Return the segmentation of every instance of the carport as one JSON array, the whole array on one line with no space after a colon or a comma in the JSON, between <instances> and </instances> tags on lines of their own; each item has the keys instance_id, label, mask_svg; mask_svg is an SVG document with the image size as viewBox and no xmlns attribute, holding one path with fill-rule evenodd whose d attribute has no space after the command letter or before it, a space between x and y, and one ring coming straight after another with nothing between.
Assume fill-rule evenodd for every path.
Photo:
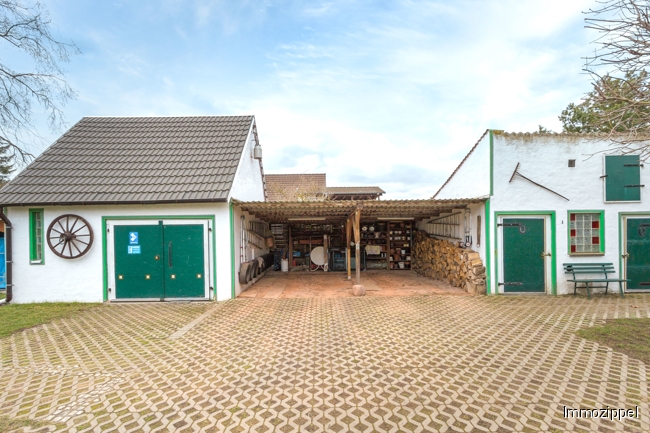
<instances>
[{"instance_id":1,"label":"carport","mask_svg":"<svg viewBox=\"0 0 650 433\"><path fill-rule=\"evenodd\" d=\"M322 227L329 226L331 233L336 232L342 239L341 245L348 279L352 279L352 271L356 274L355 283L360 284L363 255L361 251L362 246L368 248L368 242L378 244L374 246L380 255L376 260L380 265L384 260L387 264L387 270L397 270L410 269L410 247L412 240L412 231L416 229L419 222L464 209L470 205L484 202L485 198L455 199L336 201L331 200L315 201L277 202L235 202L236 206L253 215L256 219L268 222L272 226L282 226L287 228L287 253L290 269L293 264L294 246L299 245L293 235L298 233L298 229L306 225L313 227ZM334 235L326 236L315 245L323 246L324 251L329 251L329 241L334 239ZM324 270L331 270L329 254L324 254ZM387 239L382 247L379 232L385 232ZM374 227L378 228L373 236L368 237ZM394 247L395 242L400 242L402 246ZM312 247L312 237L308 247ZM401 266L405 262L409 266Z\"/></svg>"}]
</instances>

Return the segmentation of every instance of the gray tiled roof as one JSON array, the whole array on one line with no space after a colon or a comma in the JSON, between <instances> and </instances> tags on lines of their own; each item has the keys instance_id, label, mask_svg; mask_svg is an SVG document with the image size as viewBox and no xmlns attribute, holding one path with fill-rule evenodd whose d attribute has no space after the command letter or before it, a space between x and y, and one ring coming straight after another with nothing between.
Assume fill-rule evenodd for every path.
<instances>
[{"instance_id":1,"label":"gray tiled roof","mask_svg":"<svg viewBox=\"0 0 650 433\"><path fill-rule=\"evenodd\" d=\"M226 201L254 116L204 116L200 117L84 117L0 191L0 204L7 206L20 205L168 202L205 202Z\"/></svg>"}]
</instances>

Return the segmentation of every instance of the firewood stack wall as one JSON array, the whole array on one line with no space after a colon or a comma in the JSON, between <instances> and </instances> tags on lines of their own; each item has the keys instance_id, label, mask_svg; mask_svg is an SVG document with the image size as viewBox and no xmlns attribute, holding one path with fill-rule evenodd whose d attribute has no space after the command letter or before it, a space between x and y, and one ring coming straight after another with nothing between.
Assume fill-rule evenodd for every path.
<instances>
[{"instance_id":1,"label":"firewood stack wall","mask_svg":"<svg viewBox=\"0 0 650 433\"><path fill-rule=\"evenodd\" d=\"M413 258L412 267L418 273L427 277L445 281L452 285L463 289L473 294L485 294L486 269L478 253L468 249L460 248L451 242L430 237L426 232L419 230L414 233L413 244Z\"/></svg>"}]
</instances>

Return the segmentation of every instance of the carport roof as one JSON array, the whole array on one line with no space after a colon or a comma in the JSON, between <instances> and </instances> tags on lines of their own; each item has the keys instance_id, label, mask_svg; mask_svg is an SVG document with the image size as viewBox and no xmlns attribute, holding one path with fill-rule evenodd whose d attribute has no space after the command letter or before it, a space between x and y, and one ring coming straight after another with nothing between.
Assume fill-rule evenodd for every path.
<instances>
[{"instance_id":1,"label":"carport roof","mask_svg":"<svg viewBox=\"0 0 650 433\"><path fill-rule=\"evenodd\" d=\"M314 219L320 221L323 217L327 221L343 221L354 212L358 205L362 206L361 219L386 218L396 219L411 218L418 220L428 218L473 204L485 202L487 197L480 198L452 199L402 200L326 201L296 202L241 202L235 201L234 203L261 220L274 223Z\"/></svg>"}]
</instances>

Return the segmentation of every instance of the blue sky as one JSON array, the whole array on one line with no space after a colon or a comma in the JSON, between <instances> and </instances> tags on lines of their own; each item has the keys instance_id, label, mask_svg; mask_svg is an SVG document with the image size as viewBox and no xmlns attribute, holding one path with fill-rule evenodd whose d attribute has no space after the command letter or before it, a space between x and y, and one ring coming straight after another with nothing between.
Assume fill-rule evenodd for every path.
<instances>
[{"instance_id":1,"label":"blue sky","mask_svg":"<svg viewBox=\"0 0 650 433\"><path fill-rule=\"evenodd\" d=\"M594 1L486 1L278 1L145 0L113 2L109 1L47 0L42 3L49 10L56 32L62 40L73 40L82 52L66 66L68 80L79 96L64 108L69 127L84 116L199 115L255 114L267 173L327 173L329 186L378 185L388 192L386 198L430 198L487 127L515 132L536 130L539 124L559 131L557 116L569 102L577 102L590 87L588 77L581 73L582 58L592 50L594 35L584 28L584 12ZM39 153L61 133L42 132L46 142L34 145L33 151Z\"/></svg>"}]
</instances>

